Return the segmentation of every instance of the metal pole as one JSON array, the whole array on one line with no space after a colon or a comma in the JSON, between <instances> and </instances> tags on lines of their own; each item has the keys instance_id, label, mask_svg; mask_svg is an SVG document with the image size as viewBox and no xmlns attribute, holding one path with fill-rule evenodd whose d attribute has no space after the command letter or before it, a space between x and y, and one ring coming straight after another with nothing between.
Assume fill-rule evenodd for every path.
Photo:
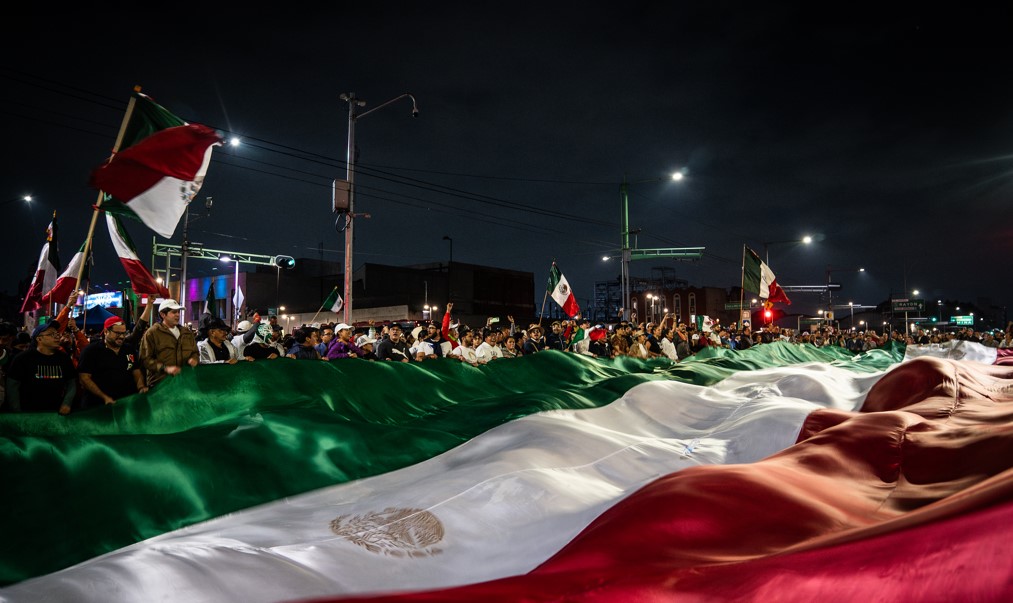
<instances>
[{"instance_id":1,"label":"metal pole","mask_svg":"<svg viewBox=\"0 0 1013 603\"><path fill-rule=\"evenodd\" d=\"M187 262L189 241L188 236L189 206L188 202L185 212L183 236L183 240L181 248L181 272L179 298L179 302L182 307L182 311L183 320L186 320L187 315L186 296Z\"/></svg>"},{"instance_id":2,"label":"metal pole","mask_svg":"<svg viewBox=\"0 0 1013 603\"><path fill-rule=\"evenodd\" d=\"M363 101L358 100L353 92L346 95L349 106L347 146L346 157L346 179L349 183L348 204L345 232L345 246L343 322L351 325L351 316L353 304L352 285L353 255L354 227L354 211L355 189L354 183L355 171L355 153L354 149L356 116L355 109L360 103L364 105Z\"/></svg>"},{"instance_id":3,"label":"metal pole","mask_svg":"<svg viewBox=\"0 0 1013 603\"><path fill-rule=\"evenodd\" d=\"M830 286L831 284L831 270L828 265L826 272L826 277L828 300L828 308L832 309L832 290Z\"/></svg>"},{"instance_id":4,"label":"metal pole","mask_svg":"<svg viewBox=\"0 0 1013 603\"><path fill-rule=\"evenodd\" d=\"M364 107L366 103L352 93L342 93L339 97L349 103L348 132L346 163L346 178L349 187L345 234L344 306L344 323L351 324L353 305L352 282L354 230L354 204L356 195L354 182L355 174L355 124L358 118L365 116L403 98L409 98L413 104L412 115L417 117L419 113L414 97L407 92L358 115L356 113L356 107Z\"/></svg>"},{"instance_id":5,"label":"metal pole","mask_svg":"<svg viewBox=\"0 0 1013 603\"><path fill-rule=\"evenodd\" d=\"M628 192L628 186L625 174L620 188L621 208L621 259L622 263L621 272L621 281L623 312L622 320L630 320L630 297L629 274L629 264L631 256L629 244Z\"/></svg>"},{"instance_id":6,"label":"metal pole","mask_svg":"<svg viewBox=\"0 0 1013 603\"><path fill-rule=\"evenodd\" d=\"M233 305L233 315L232 326L234 331L236 327L239 315L239 295L240 288L239 283L239 261L237 258L236 261L234 290Z\"/></svg>"}]
</instances>

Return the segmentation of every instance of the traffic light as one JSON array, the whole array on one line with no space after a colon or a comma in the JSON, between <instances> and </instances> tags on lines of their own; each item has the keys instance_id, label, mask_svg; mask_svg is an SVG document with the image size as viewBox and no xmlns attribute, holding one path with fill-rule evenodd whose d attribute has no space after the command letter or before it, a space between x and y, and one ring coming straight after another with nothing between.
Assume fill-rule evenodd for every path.
<instances>
[{"instance_id":1,"label":"traffic light","mask_svg":"<svg viewBox=\"0 0 1013 603\"><path fill-rule=\"evenodd\" d=\"M294 268L295 264L295 259L290 256L279 255L274 257L274 264L281 268L290 269Z\"/></svg>"}]
</instances>

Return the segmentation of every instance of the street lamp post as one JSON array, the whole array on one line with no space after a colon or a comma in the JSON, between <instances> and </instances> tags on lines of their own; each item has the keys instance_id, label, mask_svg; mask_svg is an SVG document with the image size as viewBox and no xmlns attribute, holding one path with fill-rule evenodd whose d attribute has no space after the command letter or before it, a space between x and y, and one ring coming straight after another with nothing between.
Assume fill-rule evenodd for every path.
<instances>
[{"instance_id":1,"label":"street lamp post","mask_svg":"<svg viewBox=\"0 0 1013 603\"><path fill-rule=\"evenodd\" d=\"M26 204L30 204L32 200L32 195L25 195L18 198L8 200L3 202L2 205L6 205L11 203L20 202L25 202Z\"/></svg>"},{"instance_id":2,"label":"street lamp post","mask_svg":"<svg viewBox=\"0 0 1013 603\"><path fill-rule=\"evenodd\" d=\"M346 212L345 237L344 294L344 322L350 325L353 305L352 287L353 254L354 232L354 211L355 189L354 183L356 158L355 153L355 123L360 119L403 98L409 98L412 103L412 116L417 117L419 113L415 99L410 93L404 93L367 111L357 114L356 109L366 106L366 101L360 99L353 93L342 93L339 98L349 103L348 124L348 133L346 155L346 178L348 186L348 203Z\"/></svg>"},{"instance_id":3,"label":"street lamp post","mask_svg":"<svg viewBox=\"0 0 1013 603\"><path fill-rule=\"evenodd\" d=\"M239 308L237 307L239 283L239 267L240 261L237 256L234 260L227 255L224 255L219 258L223 262L227 262L234 261L235 265L235 276L233 294L232 300L233 304L232 320L231 323L233 330L235 330L238 318Z\"/></svg>"},{"instance_id":4,"label":"street lamp post","mask_svg":"<svg viewBox=\"0 0 1013 603\"><path fill-rule=\"evenodd\" d=\"M769 254L769 247L777 245L802 243L807 245L812 243L813 239L810 235L804 235L801 239L782 241L763 242L764 247L765 263L770 267Z\"/></svg>"},{"instance_id":5,"label":"street lamp post","mask_svg":"<svg viewBox=\"0 0 1013 603\"><path fill-rule=\"evenodd\" d=\"M186 291L188 275L188 259L192 244L195 248L201 246L201 244L191 242L189 238L190 206L188 202L184 214L183 240L181 248L180 282L178 303L183 307L181 316L185 318L189 315L187 305ZM213 201L213 197L206 197L205 204L206 213L193 215L195 222L198 218L210 216Z\"/></svg>"},{"instance_id":6,"label":"street lamp post","mask_svg":"<svg viewBox=\"0 0 1013 603\"><path fill-rule=\"evenodd\" d=\"M832 297L832 287L831 276L832 272L865 272L865 267L851 268L831 268L828 264L826 271L826 289L828 296L828 308L831 312L833 308Z\"/></svg>"},{"instance_id":7,"label":"street lamp post","mask_svg":"<svg viewBox=\"0 0 1013 603\"><path fill-rule=\"evenodd\" d=\"M620 188L621 212L620 218L621 240L620 256L621 260L621 290L623 311L622 320L630 320L631 289L630 284L630 269L629 264L633 257L633 249L630 245L629 235L633 233L629 225L629 212L628 189L630 183L624 175ZM650 257L669 257L698 259L702 254L702 248L694 249L664 249L654 250ZM686 177L682 171L676 171L671 176L671 181L680 182ZM657 182L662 180L660 177L632 182L637 183ZM637 252L639 257L645 257L642 250Z\"/></svg>"},{"instance_id":8,"label":"street lamp post","mask_svg":"<svg viewBox=\"0 0 1013 603\"><path fill-rule=\"evenodd\" d=\"M852 331L854 331L854 305L852 301L848 301L850 302L848 303L851 315L850 317L850 321L849 325Z\"/></svg>"}]
</instances>

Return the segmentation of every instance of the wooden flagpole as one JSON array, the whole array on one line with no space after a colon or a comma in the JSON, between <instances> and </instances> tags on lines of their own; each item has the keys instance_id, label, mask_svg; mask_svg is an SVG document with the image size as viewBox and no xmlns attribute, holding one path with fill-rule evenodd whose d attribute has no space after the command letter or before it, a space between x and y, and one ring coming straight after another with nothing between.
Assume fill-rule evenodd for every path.
<instances>
[{"instance_id":1,"label":"wooden flagpole","mask_svg":"<svg viewBox=\"0 0 1013 603\"><path fill-rule=\"evenodd\" d=\"M324 307L323 303L320 308L314 315L312 319L306 324L311 324L316 321L317 316L321 313L324 308ZM338 288L339 287L335 286L332 291L332 292L337 290Z\"/></svg>"},{"instance_id":2,"label":"wooden flagpole","mask_svg":"<svg viewBox=\"0 0 1013 603\"><path fill-rule=\"evenodd\" d=\"M543 301L539 315L538 325L540 329L545 306L549 292L547 287L544 297L543 295ZM552 265L555 265L555 261L553 259Z\"/></svg>"},{"instance_id":3,"label":"wooden flagpole","mask_svg":"<svg viewBox=\"0 0 1013 603\"><path fill-rule=\"evenodd\" d=\"M112 150L111 158L118 152L123 140L129 122L136 103L136 98L132 95L128 101L128 105ZM85 258L87 258L90 251L94 232L104 197L104 192L99 190L91 222L83 249ZM80 286L86 261L82 263L77 275L77 282ZM142 90L140 86L135 86L133 91L138 93Z\"/></svg>"}]
</instances>

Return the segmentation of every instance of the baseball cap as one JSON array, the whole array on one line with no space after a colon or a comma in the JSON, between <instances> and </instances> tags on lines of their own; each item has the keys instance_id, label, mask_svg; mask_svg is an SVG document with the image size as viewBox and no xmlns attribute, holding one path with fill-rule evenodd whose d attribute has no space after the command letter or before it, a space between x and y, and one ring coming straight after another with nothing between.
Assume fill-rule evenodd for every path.
<instances>
[{"instance_id":1,"label":"baseball cap","mask_svg":"<svg viewBox=\"0 0 1013 603\"><path fill-rule=\"evenodd\" d=\"M244 333L250 330L253 326L251 322L247 320L242 320L237 326L237 333Z\"/></svg>"},{"instance_id":2,"label":"baseball cap","mask_svg":"<svg viewBox=\"0 0 1013 603\"><path fill-rule=\"evenodd\" d=\"M53 321L38 325L34 329L32 333L32 339L36 338L42 333L46 330L51 328L55 329L59 329L59 323Z\"/></svg>"},{"instance_id":3,"label":"baseball cap","mask_svg":"<svg viewBox=\"0 0 1013 603\"><path fill-rule=\"evenodd\" d=\"M230 330L229 326L222 319L218 318L212 318L207 324L207 331L211 331L213 329L224 330L227 334Z\"/></svg>"},{"instance_id":4,"label":"baseball cap","mask_svg":"<svg viewBox=\"0 0 1013 603\"><path fill-rule=\"evenodd\" d=\"M375 344L376 340L368 335L361 335L356 341L356 346L361 347L368 344Z\"/></svg>"},{"instance_id":5,"label":"baseball cap","mask_svg":"<svg viewBox=\"0 0 1013 603\"><path fill-rule=\"evenodd\" d=\"M158 310L159 314L168 310L178 310L182 308L182 307L176 300L172 299L164 299L160 304Z\"/></svg>"},{"instance_id":6,"label":"baseball cap","mask_svg":"<svg viewBox=\"0 0 1013 603\"><path fill-rule=\"evenodd\" d=\"M103 326L104 330L108 330L115 325L125 323L121 318L115 316L111 316L104 321Z\"/></svg>"},{"instance_id":7,"label":"baseball cap","mask_svg":"<svg viewBox=\"0 0 1013 603\"><path fill-rule=\"evenodd\" d=\"M345 330L345 329L352 330L353 328L352 326L345 323L340 323L334 327L334 332L337 333L338 331Z\"/></svg>"}]
</instances>

